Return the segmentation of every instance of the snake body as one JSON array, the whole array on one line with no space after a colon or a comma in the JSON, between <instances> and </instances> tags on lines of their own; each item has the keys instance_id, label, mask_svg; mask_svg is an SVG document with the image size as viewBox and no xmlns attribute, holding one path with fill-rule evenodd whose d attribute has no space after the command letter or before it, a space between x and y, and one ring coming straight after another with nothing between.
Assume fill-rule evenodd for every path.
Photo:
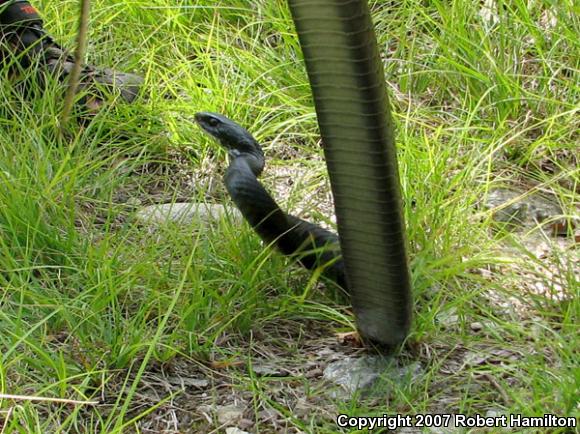
<instances>
[{"instance_id":1,"label":"snake body","mask_svg":"<svg viewBox=\"0 0 580 434\"><path fill-rule=\"evenodd\" d=\"M284 212L264 187L258 179L265 166L265 158L261 147L254 137L243 127L223 115L207 112L200 112L195 115L195 119L200 128L216 140L228 151L230 162L224 177L225 186L230 196L246 220L265 243L275 245L280 252L288 256L296 257L302 266L310 270L323 267L322 274L346 291L348 291L343 260L340 253L339 240L337 235L319 226Z\"/></svg>"},{"instance_id":2,"label":"snake body","mask_svg":"<svg viewBox=\"0 0 580 434\"><path fill-rule=\"evenodd\" d=\"M412 316L411 276L407 254L404 216L402 206L394 128L391 116L382 58L373 25L370 4L377 4L366 0L288 0L303 56L311 88L334 200L338 231L349 285L351 301L358 329L363 337L390 347L403 343L410 329Z\"/></svg>"}]
</instances>

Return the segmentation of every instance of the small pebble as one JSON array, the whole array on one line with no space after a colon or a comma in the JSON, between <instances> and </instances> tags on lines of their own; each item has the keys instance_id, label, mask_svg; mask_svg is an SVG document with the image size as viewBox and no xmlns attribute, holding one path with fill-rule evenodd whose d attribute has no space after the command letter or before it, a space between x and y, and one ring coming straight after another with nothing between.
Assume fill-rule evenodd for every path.
<instances>
[{"instance_id":1,"label":"small pebble","mask_svg":"<svg viewBox=\"0 0 580 434\"><path fill-rule=\"evenodd\" d=\"M250 434L249 432L245 431L242 430L236 427L230 427L225 429L226 434Z\"/></svg>"},{"instance_id":2,"label":"small pebble","mask_svg":"<svg viewBox=\"0 0 580 434\"><path fill-rule=\"evenodd\" d=\"M480 322L474 322L470 324L470 327L472 331L477 332L481 331L483 328L483 324Z\"/></svg>"},{"instance_id":3,"label":"small pebble","mask_svg":"<svg viewBox=\"0 0 580 434\"><path fill-rule=\"evenodd\" d=\"M216 409L217 417L219 424L228 424L240 421L242 419L243 415L245 409L243 407L234 405L230 405L226 406L221 406Z\"/></svg>"}]
</instances>

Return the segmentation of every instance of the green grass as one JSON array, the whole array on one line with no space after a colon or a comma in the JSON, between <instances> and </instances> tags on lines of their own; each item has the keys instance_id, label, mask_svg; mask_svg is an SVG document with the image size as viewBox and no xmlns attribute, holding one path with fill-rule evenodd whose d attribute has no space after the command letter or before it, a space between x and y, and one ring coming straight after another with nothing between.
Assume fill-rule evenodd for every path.
<instances>
[{"instance_id":1,"label":"green grass","mask_svg":"<svg viewBox=\"0 0 580 434\"><path fill-rule=\"evenodd\" d=\"M94 0L92 7L88 62L143 74L148 99L103 111L85 128L72 123L62 135L59 126L63 91L57 82L23 95L9 78L8 67L0 72L0 393L101 402L95 406L0 400L5 433L95 433L158 432L174 404L197 415L179 429L186 433L224 429L195 412L203 402L222 403L223 396L244 396L257 423L251 432L337 432L332 418L342 411L354 415L438 412L485 414L488 410L529 415L553 414L578 417L578 264L573 239L549 239L550 251L540 259L518 235L493 232L491 214L481 203L492 188L509 184L552 193L568 218L578 215L579 75L578 6L571 1L497 1L491 19L482 17L479 2L409 0L401 2L371 2L393 105L416 302L414 325L408 344L399 355L399 364L420 362L420 376L395 381L387 378L381 398L330 399L319 379L306 378L300 368L315 352L333 347L333 333L354 330L350 308L298 268L263 247L249 228L224 221L212 228L168 225L153 231L135 223L130 198L148 203L190 200L230 203L220 182L226 155L191 122L195 111L223 112L247 127L265 147L268 159L264 182L273 190L284 167L301 174L278 200L285 206L314 205L328 190L309 85L286 2L259 0L120 2ZM206 397L156 385L157 399L149 395L151 378L179 367L226 383L228 387L208 387ZM68 48L74 43L78 2L37 1L50 32ZM263 378L244 369L265 357L292 372L287 377ZM565 300L546 297L530 290L531 282L565 291ZM264 421L260 411L275 408L286 428ZM312 408L301 417L295 408L299 397ZM314 209L305 210L321 221L331 217ZM485 327L478 333L471 329L477 321Z\"/></svg>"}]
</instances>

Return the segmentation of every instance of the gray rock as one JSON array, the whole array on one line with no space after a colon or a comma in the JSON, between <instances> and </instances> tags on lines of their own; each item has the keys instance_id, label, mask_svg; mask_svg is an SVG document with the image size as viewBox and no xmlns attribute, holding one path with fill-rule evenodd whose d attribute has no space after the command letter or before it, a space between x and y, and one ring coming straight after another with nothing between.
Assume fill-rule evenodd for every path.
<instances>
[{"instance_id":1,"label":"gray rock","mask_svg":"<svg viewBox=\"0 0 580 434\"><path fill-rule=\"evenodd\" d=\"M445 326L446 328L450 328L458 325L460 319L456 308L451 308L447 310L444 310L437 314L436 318L438 322Z\"/></svg>"},{"instance_id":2,"label":"gray rock","mask_svg":"<svg viewBox=\"0 0 580 434\"><path fill-rule=\"evenodd\" d=\"M156 226L159 226L171 222L183 225L188 225L195 222L200 224L209 225L224 219L229 219L233 222L237 223L241 222L242 217L237 209L219 204L198 203L194 202L189 203L178 203L151 205L141 209L135 213L135 218L140 222Z\"/></svg>"},{"instance_id":3,"label":"gray rock","mask_svg":"<svg viewBox=\"0 0 580 434\"><path fill-rule=\"evenodd\" d=\"M421 367L418 362L407 366L397 367L393 359L378 356L366 355L358 358L352 357L347 357L329 364L324 371L324 378L341 388L337 391L331 391L331 395L336 398L349 398L358 392L365 394L370 394L383 395L388 392L390 386L386 382L379 392L379 390L375 390L379 380L382 377L389 380L390 384L400 382L410 375L414 377L420 374Z\"/></svg>"},{"instance_id":4,"label":"gray rock","mask_svg":"<svg viewBox=\"0 0 580 434\"><path fill-rule=\"evenodd\" d=\"M547 220L551 221L550 227L561 224L561 220L566 220L558 217L562 216L562 209L557 203L542 195L536 192L529 194L525 191L519 191L515 189L499 188L490 191L483 206L492 211L492 218L500 228L511 230L516 230L523 227L532 227Z\"/></svg>"},{"instance_id":5,"label":"gray rock","mask_svg":"<svg viewBox=\"0 0 580 434\"><path fill-rule=\"evenodd\" d=\"M492 418L490 417L496 418L500 417L502 415L507 413L500 408L491 408L493 409L488 409L486 412L485 417Z\"/></svg>"},{"instance_id":6,"label":"gray rock","mask_svg":"<svg viewBox=\"0 0 580 434\"><path fill-rule=\"evenodd\" d=\"M451 417L448 426L436 427L428 427L425 432L432 434L461 434L465 432L465 430L461 428L455 426L455 421L454 417Z\"/></svg>"},{"instance_id":7,"label":"gray rock","mask_svg":"<svg viewBox=\"0 0 580 434\"><path fill-rule=\"evenodd\" d=\"M142 200L136 197L130 197L126 200L125 205L135 208L140 207L142 204Z\"/></svg>"},{"instance_id":8,"label":"gray rock","mask_svg":"<svg viewBox=\"0 0 580 434\"><path fill-rule=\"evenodd\" d=\"M484 327L482 323L480 322L474 322L470 324L470 327L472 331L477 332L482 331Z\"/></svg>"},{"instance_id":9,"label":"gray rock","mask_svg":"<svg viewBox=\"0 0 580 434\"><path fill-rule=\"evenodd\" d=\"M252 367L252 371L258 376L282 376L287 375L287 371L278 367L274 364L266 363L262 361L254 361Z\"/></svg>"},{"instance_id":10,"label":"gray rock","mask_svg":"<svg viewBox=\"0 0 580 434\"><path fill-rule=\"evenodd\" d=\"M249 432L241 430L241 429L234 427L229 427L231 428L226 428L225 432L227 433L225 434L250 434Z\"/></svg>"},{"instance_id":11,"label":"gray rock","mask_svg":"<svg viewBox=\"0 0 580 434\"><path fill-rule=\"evenodd\" d=\"M209 387L209 380L201 378L182 377L176 376L170 376L166 378L170 384L179 386L184 387L188 387L201 388L201 389Z\"/></svg>"},{"instance_id":12,"label":"gray rock","mask_svg":"<svg viewBox=\"0 0 580 434\"><path fill-rule=\"evenodd\" d=\"M519 226L524 226L528 218L529 208L529 204L525 203L513 203L500 208L494 212L493 217L496 222L511 228L511 227L516 228Z\"/></svg>"},{"instance_id":13,"label":"gray rock","mask_svg":"<svg viewBox=\"0 0 580 434\"><path fill-rule=\"evenodd\" d=\"M236 405L229 405L227 406L221 406L216 408L216 413L219 424L231 424L235 423L239 421L243 418L243 414L246 408Z\"/></svg>"},{"instance_id":14,"label":"gray rock","mask_svg":"<svg viewBox=\"0 0 580 434\"><path fill-rule=\"evenodd\" d=\"M388 363L377 357L365 357L359 358L348 357L331 363L324 369L324 379L328 380L333 383L340 386L350 395L354 394L357 390L368 389L373 385L383 370L385 370Z\"/></svg>"}]
</instances>

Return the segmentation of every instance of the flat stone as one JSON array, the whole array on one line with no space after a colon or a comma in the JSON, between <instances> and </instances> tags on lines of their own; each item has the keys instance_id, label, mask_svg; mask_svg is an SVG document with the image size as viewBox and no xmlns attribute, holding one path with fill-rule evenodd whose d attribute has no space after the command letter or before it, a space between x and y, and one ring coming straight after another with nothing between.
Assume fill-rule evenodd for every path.
<instances>
[{"instance_id":1,"label":"flat stone","mask_svg":"<svg viewBox=\"0 0 580 434\"><path fill-rule=\"evenodd\" d=\"M160 226L170 222L176 223L184 226L194 223L209 225L216 223L223 219L228 219L235 223L239 223L243 220L240 212L235 208L226 206L219 204L214 204L189 202L183 203L159 204L149 206L142 208L135 213L135 218L140 222L156 226Z\"/></svg>"},{"instance_id":2,"label":"flat stone","mask_svg":"<svg viewBox=\"0 0 580 434\"><path fill-rule=\"evenodd\" d=\"M230 427L225 429L226 434L250 434L249 432L245 431L242 430L236 427Z\"/></svg>"},{"instance_id":3,"label":"flat stone","mask_svg":"<svg viewBox=\"0 0 580 434\"><path fill-rule=\"evenodd\" d=\"M547 197L536 192L529 194L525 191L519 191L515 189L501 188L497 188L489 192L484 205L485 208L493 212L492 217L495 223L503 229L514 230L525 227L532 227L546 221L550 222L548 226L555 235L560 235L566 232L569 223L562 216L562 209L555 201Z\"/></svg>"},{"instance_id":4,"label":"flat stone","mask_svg":"<svg viewBox=\"0 0 580 434\"><path fill-rule=\"evenodd\" d=\"M283 376L289 374L285 370L280 368L273 364L262 362L264 361L254 361L252 367L252 371L258 376L269 377Z\"/></svg>"},{"instance_id":5,"label":"flat stone","mask_svg":"<svg viewBox=\"0 0 580 434\"><path fill-rule=\"evenodd\" d=\"M458 325L460 319L455 308L450 309L441 311L436 317L437 321L443 325L448 328Z\"/></svg>"},{"instance_id":6,"label":"flat stone","mask_svg":"<svg viewBox=\"0 0 580 434\"><path fill-rule=\"evenodd\" d=\"M171 376L166 378L170 384L179 386L184 387L189 386L187 387L201 388L201 389L209 387L209 380L202 378L181 377L177 376Z\"/></svg>"},{"instance_id":7,"label":"flat stone","mask_svg":"<svg viewBox=\"0 0 580 434\"><path fill-rule=\"evenodd\" d=\"M235 423L239 421L243 418L243 414L245 410L245 408L241 406L233 405L226 406L221 406L216 408L216 413L219 424L231 424Z\"/></svg>"},{"instance_id":8,"label":"flat stone","mask_svg":"<svg viewBox=\"0 0 580 434\"><path fill-rule=\"evenodd\" d=\"M480 322L474 322L470 324L470 327L472 331L477 332L481 331L483 328L483 324Z\"/></svg>"},{"instance_id":9,"label":"flat stone","mask_svg":"<svg viewBox=\"0 0 580 434\"><path fill-rule=\"evenodd\" d=\"M505 410L504 412L501 408L491 408L493 409L488 409L486 412L485 417L492 418L497 418L505 414Z\"/></svg>"},{"instance_id":10,"label":"flat stone","mask_svg":"<svg viewBox=\"0 0 580 434\"><path fill-rule=\"evenodd\" d=\"M341 386L350 395L354 394L357 390L370 388L386 367L386 363L382 360L376 357L365 357L359 358L348 357L331 363L324 370L324 379L328 380L335 384Z\"/></svg>"},{"instance_id":11,"label":"flat stone","mask_svg":"<svg viewBox=\"0 0 580 434\"><path fill-rule=\"evenodd\" d=\"M392 358L370 355L365 355L361 357L346 357L340 360L330 363L324 370L324 379L340 387L339 391L331 391L331 395L335 398L349 398L358 392L368 393L373 391L375 385L382 375L388 377L390 381L399 382L403 380L408 376L417 376L421 369L419 362L406 366L397 367ZM385 390L381 390L379 395L384 395ZM341 389L343 393L339 393Z\"/></svg>"}]
</instances>

